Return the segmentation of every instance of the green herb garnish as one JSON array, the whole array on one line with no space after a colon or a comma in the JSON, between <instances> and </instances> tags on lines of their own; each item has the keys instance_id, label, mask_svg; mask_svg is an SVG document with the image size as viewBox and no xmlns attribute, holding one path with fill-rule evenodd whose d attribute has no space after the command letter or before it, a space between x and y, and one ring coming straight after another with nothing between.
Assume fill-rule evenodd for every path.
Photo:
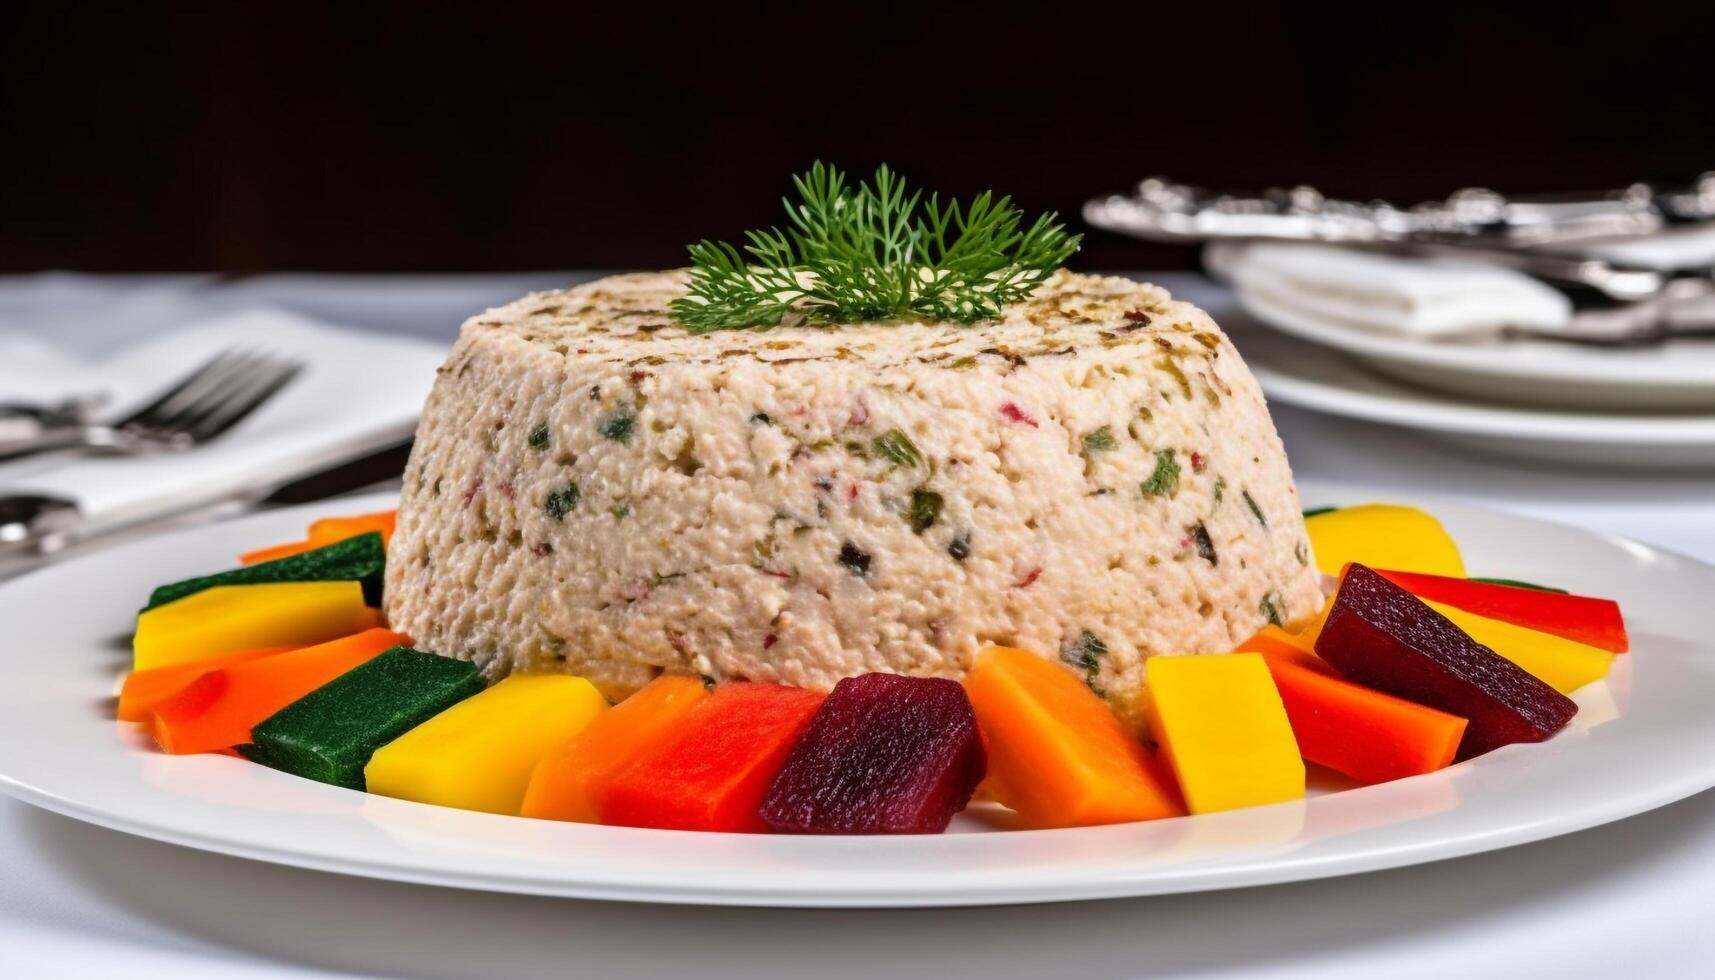
<instances>
[{"instance_id":1,"label":"green herb garnish","mask_svg":"<svg viewBox=\"0 0 1715 980\"><path fill-rule=\"evenodd\" d=\"M1199 521L1189 529L1193 541L1198 555L1206 560L1212 565L1218 565L1218 558L1210 535L1203 522Z\"/></svg>"},{"instance_id":2,"label":"green herb garnish","mask_svg":"<svg viewBox=\"0 0 1715 980\"><path fill-rule=\"evenodd\" d=\"M1302 517L1307 519L1313 517L1324 514L1333 512L1339 508L1333 507L1321 507L1317 508L1306 509L1302 511Z\"/></svg>"},{"instance_id":3,"label":"green herb garnish","mask_svg":"<svg viewBox=\"0 0 1715 980\"><path fill-rule=\"evenodd\" d=\"M1081 236L1069 235L1053 214L1042 215L1027 227L1010 198L984 193L963 204L908 189L905 181L883 164L871 182L849 187L842 171L819 163L793 181L799 201L785 200L788 227L746 232L744 247L704 240L688 248L692 265L689 295L672 303L672 314L692 333L778 325L789 313L816 325L902 319L951 320L967 324L996 317L1004 306L1025 299L1077 249Z\"/></svg>"},{"instance_id":4,"label":"green herb garnish","mask_svg":"<svg viewBox=\"0 0 1715 980\"><path fill-rule=\"evenodd\" d=\"M1155 466L1151 476L1140 485L1142 493L1146 498L1173 493L1177 488L1181 471L1176 459L1175 451L1170 449L1155 452Z\"/></svg>"},{"instance_id":5,"label":"green herb garnish","mask_svg":"<svg viewBox=\"0 0 1715 980\"><path fill-rule=\"evenodd\" d=\"M547 423L540 423L531 429L527 436L527 443L530 448L540 451L548 448L550 431Z\"/></svg>"},{"instance_id":6,"label":"green herb garnish","mask_svg":"<svg viewBox=\"0 0 1715 980\"><path fill-rule=\"evenodd\" d=\"M1284 626L1284 618L1278 607L1278 600L1273 592L1268 592L1263 595L1259 605L1259 611L1267 623L1276 626Z\"/></svg>"},{"instance_id":7,"label":"green herb garnish","mask_svg":"<svg viewBox=\"0 0 1715 980\"><path fill-rule=\"evenodd\" d=\"M635 427L636 417L634 409L628 405L622 405L612 412L602 417L598 422L597 428L601 435L610 440L625 445L629 445Z\"/></svg>"},{"instance_id":8,"label":"green herb garnish","mask_svg":"<svg viewBox=\"0 0 1715 980\"><path fill-rule=\"evenodd\" d=\"M1264 528L1268 527L1268 522L1261 509L1252 496L1249 494L1248 489L1241 489L1241 495L1243 500L1252 514Z\"/></svg>"},{"instance_id":9,"label":"green herb garnish","mask_svg":"<svg viewBox=\"0 0 1715 980\"><path fill-rule=\"evenodd\" d=\"M945 501L941 494L924 488L919 488L913 491L909 514L909 523L914 533L921 534L935 524Z\"/></svg>"},{"instance_id":10,"label":"green herb garnish","mask_svg":"<svg viewBox=\"0 0 1715 980\"><path fill-rule=\"evenodd\" d=\"M1105 643L1089 630L1084 630L1076 637L1063 645L1060 656L1062 661L1085 672L1087 684L1093 687L1100 668L1100 658L1109 653Z\"/></svg>"},{"instance_id":11,"label":"green herb garnish","mask_svg":"<svg viewBox=\"0 0 1715 980\"><path fill-rule=\"evenodd\" d=\"M575 482L568 484L562 488L549 493L544 503L544 511L551 518L557 521L562 519L564 515L576 508L581 497L579 486Z\"/></svg>"},{"instance_id":12,"label":"green herb garnish","mask_svg":"<svg viewBox=\"0 0 1715 980\"><path fill-rule=\"evenodd\" d=\"M906 433L895 427L875 439L872 444L876 452L897 466L912 468L922 464L922 456L918 448Z\"/></svg>"},{"instance_id":13,"label":"green herb garnish","mask_svg":"<svg viewBox=\"0 0 1715 980\"><path fill-rule=\"evenodd\" d=\"M1081 442L1087 455L1111 451L1116 448L1117 443L1110 426L1106 425L1084 435Z\"/></svg>"}]
</instances>

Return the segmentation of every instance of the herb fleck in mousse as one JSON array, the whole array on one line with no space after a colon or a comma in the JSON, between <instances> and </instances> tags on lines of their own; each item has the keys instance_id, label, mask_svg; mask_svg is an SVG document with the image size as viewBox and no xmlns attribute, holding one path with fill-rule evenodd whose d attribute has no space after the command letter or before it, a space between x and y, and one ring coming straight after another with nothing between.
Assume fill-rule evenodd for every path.
<instances>
[{"instance_id":1,"label":"herb fleck in mousse","mask_svg":"<svg viewBox=\"0 0 1715 980\"><path fill-rule=\"evenodd\" d=\"M1229 649L1271 621L1303 622L1321 603L1289 466L1257 386L1231 344L1206 314L1151 285L1056 270L972 323L908 316L838 324L793 300L773 325L707 330L675 314L693 294L693 271L627 275L525 298L467 321L426 405L406 478L385 584L390 622L424 646L476 660L491 677L515 671L572 671L621 696L665 671L823 687L869 670L961 678L988 642L1044 651L1133 718L1141 701L1144 659L1156 654Z\"/></svg>"}]
</instances>

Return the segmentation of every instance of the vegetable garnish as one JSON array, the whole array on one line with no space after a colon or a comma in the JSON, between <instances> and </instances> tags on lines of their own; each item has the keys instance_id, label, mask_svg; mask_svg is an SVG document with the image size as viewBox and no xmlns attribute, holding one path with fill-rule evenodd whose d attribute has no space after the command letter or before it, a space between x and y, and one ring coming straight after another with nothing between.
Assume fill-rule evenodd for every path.
<instances>
[{"instance_id":1,"label":"vegetable garnish","mask_svg":"<svg viewBox=\"0 0 1715 980\"><path fill-rule=\"evenodd\" d=\"M1561 594L1569 594L1568 590L1515 579L1486 577L1471 577L1469 581L1502 586L1507 586L1545 592Z\"/></svg>"},{"instance_id":2,"label":"vegetable garnish","mask_svg":"<svg viewBox=\"0 0 1715 980\"><path fill-rule=\"evenodd\" d=\"M1081 236L1068 234L1055 213L1044 214L1025 227L1022 212L1007 198L985 192L963 204L913 190L886 165L879 167L872 182L849 186L842 171L819 162L793 180L800 201L785 200L789 226L747 232L745 247L705 240L689 247L692 265L690 295L673 302L672 313L691 333L774 326L790 315L812 324L900 320L948 320L968 324L998 316L1002 308L1025 299L1078 249Z\"/></svg>"}]
</instances>

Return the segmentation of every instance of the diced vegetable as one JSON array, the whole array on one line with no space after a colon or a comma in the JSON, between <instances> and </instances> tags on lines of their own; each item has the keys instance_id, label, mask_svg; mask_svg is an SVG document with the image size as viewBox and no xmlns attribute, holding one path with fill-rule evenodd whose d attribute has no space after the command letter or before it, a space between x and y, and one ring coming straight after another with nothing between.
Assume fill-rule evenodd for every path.
<instances>
[{"instance_id":1,"label":"diced vegetable","mask_svg":"<svg viewBox=\"0 0 1715 980\"><path fill-rule=\"evenodd\" d=\"M1605 677L1611 668L1615 655L1606 651L1557 636L1481 616L1437 602L1425 602L1429 607L1449 620L1479 643L1504 657L1563 694L1568 694L1587 684Z\"/></svg>"},{"instance_id":2,"label":"diced vegetable","mask_svg":"<svg viewBox=\"0 0 1715 980\"><path fill-rule=\"evenodd\" d=\"M121 721L146 722L156 707L208 672L298 648L290 645L239 650L192 662L132 672L124 680L118 700L116 716Z\"/></svg>"},{"instance_id":3,"label":"diced vegetable","mask_svg":"<svg viewBox=\"0 0 1715 980\"><path fill-rule=\"evenodd\" d=\"M264 547L243 553L239 556L240 563L247 566L282 559L314 550L317 546L306 540L302 540Z\"/></svg>"},{"instance_id":4,"label":"diced vegetable","mask_svg":"<svg viewBox=\"0 0 1715 980\"><path fill-rule=\"evenodd\" d=\"M683 675L662 675L613 708L597 717L586 729L543 758L532 775L521 810L523 816L592 823L599 822L598 802L612 776L672 735L689 713L709 696L702 679Z\"/></svg>"},{"instance_id":5,"label":"diced vegetable","mask_svg":"<svg viewBox=\"0 0 1715 980\"><path fill-rule=\"evenodd\" d=\"M1191 813L1198 814L1300 799L1305 793L1305 767L1286 712L1263 657L1252 652L1194 656L1154 656L1146 662L1146 693L1151 731L1171 765Z\"/></svg>"},{"instance_id":6,"label":"diced vegetable","mask_svg":"<svg viewBox=\"0 0 1715 980\"><path fill-rule=\"evenodd\" d=\"M998 801L1017 812L1025 824L1039 828L1081 826L1161 818L1185 813L1171 779L1090 688L1066 668L1023 650L991 646L982 652L964 681L988 751L989 786Z\"/></svg>"},{"instance_id":7,"label":"diced vegetable","mask_svg":"<svg viewBox=\"0 0 1715 980\"><path fill-rule=\"evenodd\" d=\"M327 581L218 586L139 614L133 643L135 671L198 661L237 650L260 647L319 643L380 625L378 613L365 604L360 584L347 581Z\"/></svg>"},{"instance_id":8,"label":"diced vegetable","mask_svg":"<svg viewBox=\"0 0 1715 980\"><path fill-rule=\"evenodd\" d=\"M372 629L352 636L207 672L156 707L150 719L152 732L159 746L168 753L181 754L220 751L250 741L252 727L282 708L391 647L409 642L407 637L382 629Z\"/></svg>"},{"instance_id":9,"label":"diced vegetable","mask_svg":"<svg viewBox=\"0 0 1715 980\"><path fill-rule=\"evenodd\" d=\"M396 527L397 510L345 517L321 518L310 525L306 539L251 551L239 557L242 564L249 565L303 553L366 533L374 532L381 533L383 546L387 546Z\"/></svg>"},{"instance_id":10,"label":"diced vegetable","mask_svg":"<svg viewBox=\"0 0 1715 980\"><path fill-rule=\"evenodd\" d=\"M1437 519L1418 509L1395 505L1371 504L1318 513L1304 520L1318 568L1326 574L1338 576L1347 563L1359 563L1375 568L1391 568L1430 574L1463 577L1464 567L1457 546Z\"/></svg>"},{"instance_id":11,"label":"diced vegetable","mask_svg":"<svg viewBox=\"0 0 1715 980\"><path fill-rule=\"evenodd\" d=\"M723 684L690 714L682 728L664 743L647 752L611 779L598 806L604 823L627 826L669 829L760 833L767 830L759 812L762 799L824 697L820 693L768 683L754 682Z\"/></svg>"},{"instance_id":12,"label":"diced vegetable","mask_svg":"<svg viewBox=\"0 0 1715 980\"><path fill-rule=\"evenodd\" d=\"M154 589L144 612L217 586L316 581L357 581L363 585L365 599L372 605L379 605L385 564L385 552L382 536L373 532L359 535L301 554L163 585Z\"/></svg>"},{"instance_id":13,"label":"diced vegetable","mask_svg":"<svg viewBox=\"0 0 1715 980\"><path fill-rule=\"evenodd\" d=\"M1467 724L1463 718L1361 686L1343 678L1320 659L1294 645L1276 646L1271 640L1254 637L1239 648L1262 654L1284 705L1303 758L1369 784L1442 769L1453 761Z\"/></svg>"},{"instance_id":14,"label":"diced vegetable","mask_svg":"<svg viewBox=\"0 0 1715 980\"><path fill-rule=\"evenodd\" d=\"M253 761L309 779L353 789L364 789L364 768L375 751L484 688L475 664L395 645L296 700L254 726L251 743L241 751Z\"/></svg>"},{"instance_id":15,"label":"diced vegetable","mask_svg":"<svg viewBox=\"0 0 1715 980\"><path fill-rule=\"evenodd\" d=\"M532 771L549 752L580 732L607 708L607 702L587 679L568 675L514 675L452 707L376 751L363 771L368 791L382 795L457 808L513 815L518 814Z\"/></svg>"},{"instance_id":16,"label":"diced vegetable","mask_svg":"<svg viewBox=\"0 0 1715 980\"><path fill-rule=\"evenodd\" d=\"M1280 627L1270 624L1235 649L1241 652L1254 652L1266 655L1277 654L1290 658L1299 654L1313 654L1314 646L1314 637L1307 639L1299 634L1293 634Z\"/></svg>"},{"instance_id":17,"label":"diced vegetable","mask_svg":"<svg viewBox=\"0 0 1715 980\"><path fill-rule=\"evenodd\" d=\"M1457 757L1464 760L1510 743L1544 741L1564 727L1578 711L1577 705L1558 691L1479 642L1434 609L1361 564L1348 568L1327 621L1316 643L1319 657L1356 682L1469 720Z\"/></svg>"},{"instance_id":18,"label":"diced vegetable","mask_svg":"<svg viewBox=\"0 0 1715 980\"><path fill-rule=\"evenodd\" d=\"M1377 569L1377 573L1422 599L1442 603L1476 615L1551 634L1615 653L1625 653L1629 648L1629 641L1619 606L1614 600L1544 590L1540 588L1416 573Z\"/></svg>"},{"instance_id":19,"label":"diced vegetable","mask_svg":"<svg viewBox=\"0 0 1715 980\"><path fill-rule=\"evenodd\" d=\"M826 698L771 787L761 807L762 818L774 832L813 834L931 834L944 832L953 816L965 807L985 771L985 755L970 702L963 688L953 680L874 673L842 679Z\"/></svg>"}]
</instances>

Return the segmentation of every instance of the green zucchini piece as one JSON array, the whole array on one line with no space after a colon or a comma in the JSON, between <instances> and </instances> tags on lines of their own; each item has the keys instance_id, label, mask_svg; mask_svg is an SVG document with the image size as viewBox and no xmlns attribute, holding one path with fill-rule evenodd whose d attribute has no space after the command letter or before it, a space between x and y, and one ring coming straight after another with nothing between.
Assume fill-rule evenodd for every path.
<instances>
[{"instance_id":1,"label":"green zucchini piece","mask_svg":"<svg viewBox=\"0 0 1715 980\"><path fill-rule=\"evenodd\" d=\"M365 789L364 769L375 751L460 701L482 691L485 686L476 665L401 646L387 650L277 712L252 728L252 744L240 748L241 754L255 762L313 780L358 790Z\"/></svg>"},{"instance_id":2,"label":"green zucchini piece","mask_svg":"<svg viewBox=\"0 0 1715 980\"><path fill-rule=\"evenodd\" d=\"M386 553L380 532L368 532L308 552L159 586L152 592L145 611L216 586L315 581L360 581L367 604L380 607Z\"/></svg>"}]
</instances>

